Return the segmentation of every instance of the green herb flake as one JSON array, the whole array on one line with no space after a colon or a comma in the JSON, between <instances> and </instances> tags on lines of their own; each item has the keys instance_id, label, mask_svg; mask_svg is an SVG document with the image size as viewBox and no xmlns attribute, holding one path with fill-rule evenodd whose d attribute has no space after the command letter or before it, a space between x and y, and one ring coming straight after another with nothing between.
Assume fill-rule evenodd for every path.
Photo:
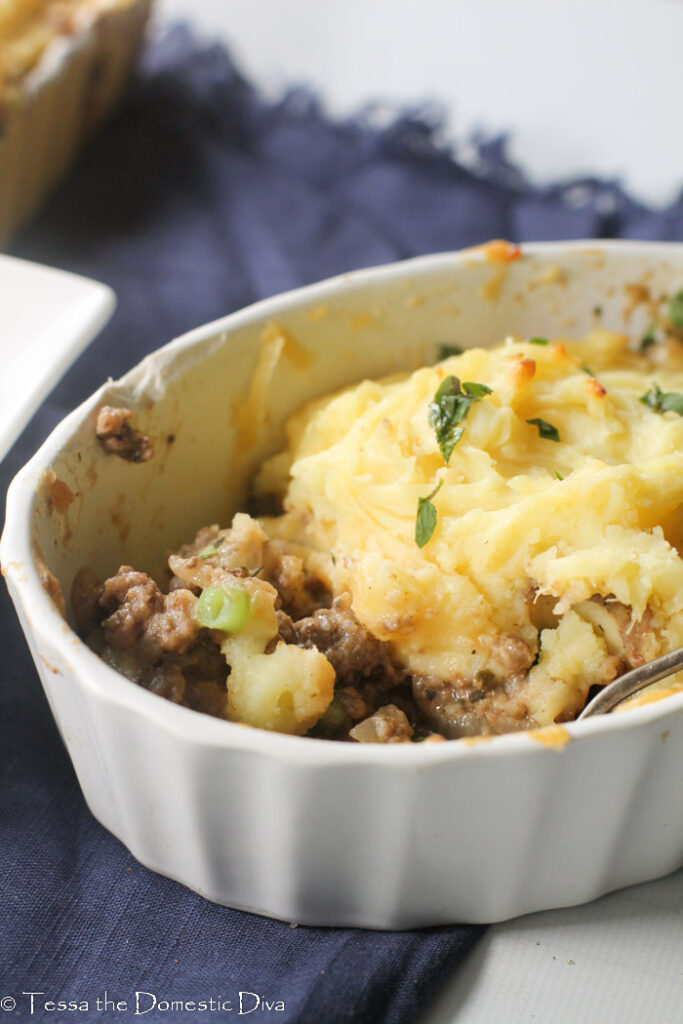
<instances>
[{"instance_id":1,"label":"green herb flake","mask_svg":"<svg viewBox=\"0 0 683 1024\"><path fill-rule=\"evenodd\" d=\"M557 479L557 480L561 481L565 479L562 473L555 467L553 469L554 474Z\"/></svg>"},{"instance_id":2,"label":"green herb flake","mask_svg":"<svg viewBox=\"0 0 683 1024\"><path fill-rule=\"evenodd\" d=\"M441 480L431 493L426 497L418 499L418 503L415 532L415 540L419 548L424 547L431 538L436 527L437 519L437 512L432 500L444 484Z\"/></svg>"},{"instance_id":3,"label":"green herb flake","mask_svg":"<svg viewBox=\"0 0 683 1024\"><path fill-rule=\"evenodd\" d=\"M211 558L218 555L218 549L214 543L210 543L198 552L198 557L204 560Z\"/></svg>"},{"instance_id":4,"label":"green herb flake","mask_svg":"<svg viewBox=\"0 0 683 1024\"><path fill-rule=\"evenodd\" d=\"M543 337L533 337L529 339L529 344L531 344L543 346L547 346L549 343L548 339Z\"/></svg>"},{"instance_id":5,"label":"green herb flake","mask_svg":"<svg viewBox=\"0 0 683 1024\"><path fill-rule=\"evenodd\" d=\"M447 466L453 449L464 433L464 421L473 405L483 397L492 393L491 389L484 384L473 382L465 382L461 385L457 377L449 375L442 382L429 405L428 416L429 425L434 429L439 447Z\"/></svg>"},{"instance_id":6,"label":"green herb flake","mask_svg":"<svg viewBox=\"0 0 683 1024\"><path fill-rule=\"evenodd\" d=\"M586 363L582 363L579 367L581 371L585 373L589 376L595 378L595 374L592 370Z\"/></svg>"},{"instance_id":7,"label":"green herb flake","mask_svg":"<svg viewBox=\"0 0 683 1024\"><path fill-rule=\"evenodd\" d=\"M655 382L649 391L644 395L640 397L640 401L654 411L660 413L671 411L683 416L683 394L674 392L667 393L662 391Z\"/></svg>"},{"instance_id":8,"label":"green herb flake","mask_svg":"<svg viewBox=\"0 0 683 1024\"><path fill-rule=\"evenodd\" d=\"M683 288L675 294L671 300L669 310L669 317L673 324L681 331L683 331Z\"/></svg>"},{"instance_id":9,"label":"green herb flake","mask_svg":"<svg viewBox=\"0 0 683 1024\"><path fill-rule=\"evenodd\" d=\"M444 343L438 346L437 355L437 362L440 362L451 357L461 355L463 351L459 346Z\"/></svg>"},{"instance_id":10,"label":"green herb flake","mask_svg":"<svg viewBox=\"0 0 683 1024\"><path fill-rule=\"evenodd\" d=\"M492 389L483 384L475 382L463 382L463 389L467 395L477 401L486 396L492 394Z\"/></svg>"},{"instance_id":11,"label":"green herb flake","mask_svg":"<svg viewBox=\"0 0 683 1024\"><path fill-rule=\"evenodd\" d=\"M639 351L642 353L657 343L657 338L655 332L656 326L654 322L651 322L642 337L639 344Z\"/></svg>"},{"instance_id":12,"label":"green herb flake","mask_svg":"<svg viewBox=\"0 0 683 1024\"><path fill-rule=\"evenodd\" d=\"M525 421L529 424L537 427L540 437L544 439L556 442L560 442L560 435L558 429L554 426L541 418L532 418Z\"/></svg>"}]
</instances>

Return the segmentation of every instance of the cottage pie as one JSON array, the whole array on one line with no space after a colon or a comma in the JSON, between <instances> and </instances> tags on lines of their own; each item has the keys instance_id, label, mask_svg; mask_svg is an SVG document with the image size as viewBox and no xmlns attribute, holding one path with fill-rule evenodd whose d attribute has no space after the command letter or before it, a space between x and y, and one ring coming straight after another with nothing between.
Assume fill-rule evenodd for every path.
<instances>
[{"instance_id":1,"label":"cottage pie","mask_svg":"<svg viewBox=\"0 0 683 1024\"><path fill-rule=\"evenodd\" d=\"M239 512L228 527L209 526L168 558L170 579L164 583L125 565L103 583L85 571L76 580L72 602L80 632L108 663L138 683L188 707L265 729L361 742L431 741L528 729L573 720L592 692L631 668L683 644L683 353L673 302L667 333L654 345L601 329L578 341L511 337L495 348L443 352L441 361L404 376L359 384L304 406L288 422L283 450L265 463L254 481L252 514Z\"/></svg>"}]
</instances>

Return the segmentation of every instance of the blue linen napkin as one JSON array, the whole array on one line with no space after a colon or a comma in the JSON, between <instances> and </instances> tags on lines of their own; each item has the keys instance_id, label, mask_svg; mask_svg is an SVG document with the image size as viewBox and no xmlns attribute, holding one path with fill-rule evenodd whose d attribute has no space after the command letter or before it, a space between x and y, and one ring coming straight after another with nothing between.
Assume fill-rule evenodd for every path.
<instances>
[{"instance_id":1,"label":"blue linen napkin","mask_svg":"<svg viewBox=\"0 0 683 1024\"><path fill-rule=\"evenodd\" d=\"M350 269L503 237L513 240L591 237L683 239L683 199L657 214L630 200L617 185L588 178L533 190L506 160L502 142L480 143L477 169L465 170L434 142L437 124L420 111L404 113L389 128L377 129L369 117L332 124L309 93L295 91L280 103L267 105L235 69L224 49L199 47L183 29L150 46L138 81L121 113L90 148L70 177L15 244L12 252L108 282L120 297L116 316L45 402L0 469L0 492L59 420L109 375L117 377L147 353L183 331L268 295ZM0 663L0 869L1 931L0 1004L9 1019L99 1021L144 1019L179 1023L237 1018L241 991L243 1015L259 1020L333 1024L344 1021L396 1024L414 1021L439 983L467 952L483 929L463 925L391 934L348 929L296 928L211 904L181 886L146 870L89 815L51 717L5 589L1 587L2 659ZM81 1006L72 1011L44 1008L58 999ZM214 1009L195 1008L213 999Z\"/></svg>"}]
</instances>

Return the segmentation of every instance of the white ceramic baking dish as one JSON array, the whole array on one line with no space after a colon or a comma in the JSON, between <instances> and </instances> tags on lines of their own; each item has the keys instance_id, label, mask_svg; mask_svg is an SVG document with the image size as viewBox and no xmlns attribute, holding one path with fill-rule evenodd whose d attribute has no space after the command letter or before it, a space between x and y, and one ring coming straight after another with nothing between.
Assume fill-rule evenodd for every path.
<instances>
[{"instance_id":1,"label":"white ceramic baking dish","mask_svg":"<svg viewBox=\"0 0 683 1024\"><path fill-rule=\"evenodd\" d=\"M627 285L643 283L655 294L676 291L683 283L683 246L577 243L528 245L521 260L492 263L484 251L439 255L352 274L272 299L191 332L148 358L118 382L108 383L63 422L11 485L1 562L46 692L91 811L146 865L223 904L307 924L402 928L448 922L492 922L539 909L578 904L622 886L661 876L683 864L683 693L605 718L474 742L385 746L345 744L273 734L217 720L176 706L136 686L102 663L72 632L41 585L34 558L38 552L68 595L75 572L86 564L108 574L122 563L151 568L201 524L227 522L243 501L247 482L264 455L279 448L283 420L305 400L356 380L433 360L438 343L493 343L505 335L580 335L596 323L642 333L649 314L629 301ZM155 439L156 456L137 465L104 454L93 435L96 410L103 404L125 404L135 409L135 425ZM251 421L245 445L245 410L264 329L275 321L290 338L267 388L267 416ZM68 484L76 499L61 511L49 497L49 469Z\"/></svg>"},{"instance_id":2,"label":"white ceramic baking dish","mask_svg":"<svg viewBox=\"0 0 683 1024\"><path fill-rule=\"evenodd\" d=\"M78 32L57 34L36 65L21 81L18 96L9 108L0 109L0 244L4 243L39 207L51 189L67 171L78 153L117 103L128 81L142 44L152 0L121 0L109 7L83 4Z\"/></svg>"}]
</instances>

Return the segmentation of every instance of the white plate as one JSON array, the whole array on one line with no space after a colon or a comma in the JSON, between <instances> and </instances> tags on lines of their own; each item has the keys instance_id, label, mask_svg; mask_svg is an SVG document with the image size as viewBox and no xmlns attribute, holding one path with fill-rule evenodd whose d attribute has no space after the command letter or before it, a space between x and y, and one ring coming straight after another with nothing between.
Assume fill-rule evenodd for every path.
<instances>
[{"instance_id":1,"label":"white plate","mask_svg":"<svg viewBox=\"0 0 683 1024\"><path fill-rule=\"evenodd\" d=\"M5 455L39 405L75 359L109 319L115 305L115 294L105 285L63 271L0 255L0 436L0 460Z\"/></svg>"}]
</instances>

